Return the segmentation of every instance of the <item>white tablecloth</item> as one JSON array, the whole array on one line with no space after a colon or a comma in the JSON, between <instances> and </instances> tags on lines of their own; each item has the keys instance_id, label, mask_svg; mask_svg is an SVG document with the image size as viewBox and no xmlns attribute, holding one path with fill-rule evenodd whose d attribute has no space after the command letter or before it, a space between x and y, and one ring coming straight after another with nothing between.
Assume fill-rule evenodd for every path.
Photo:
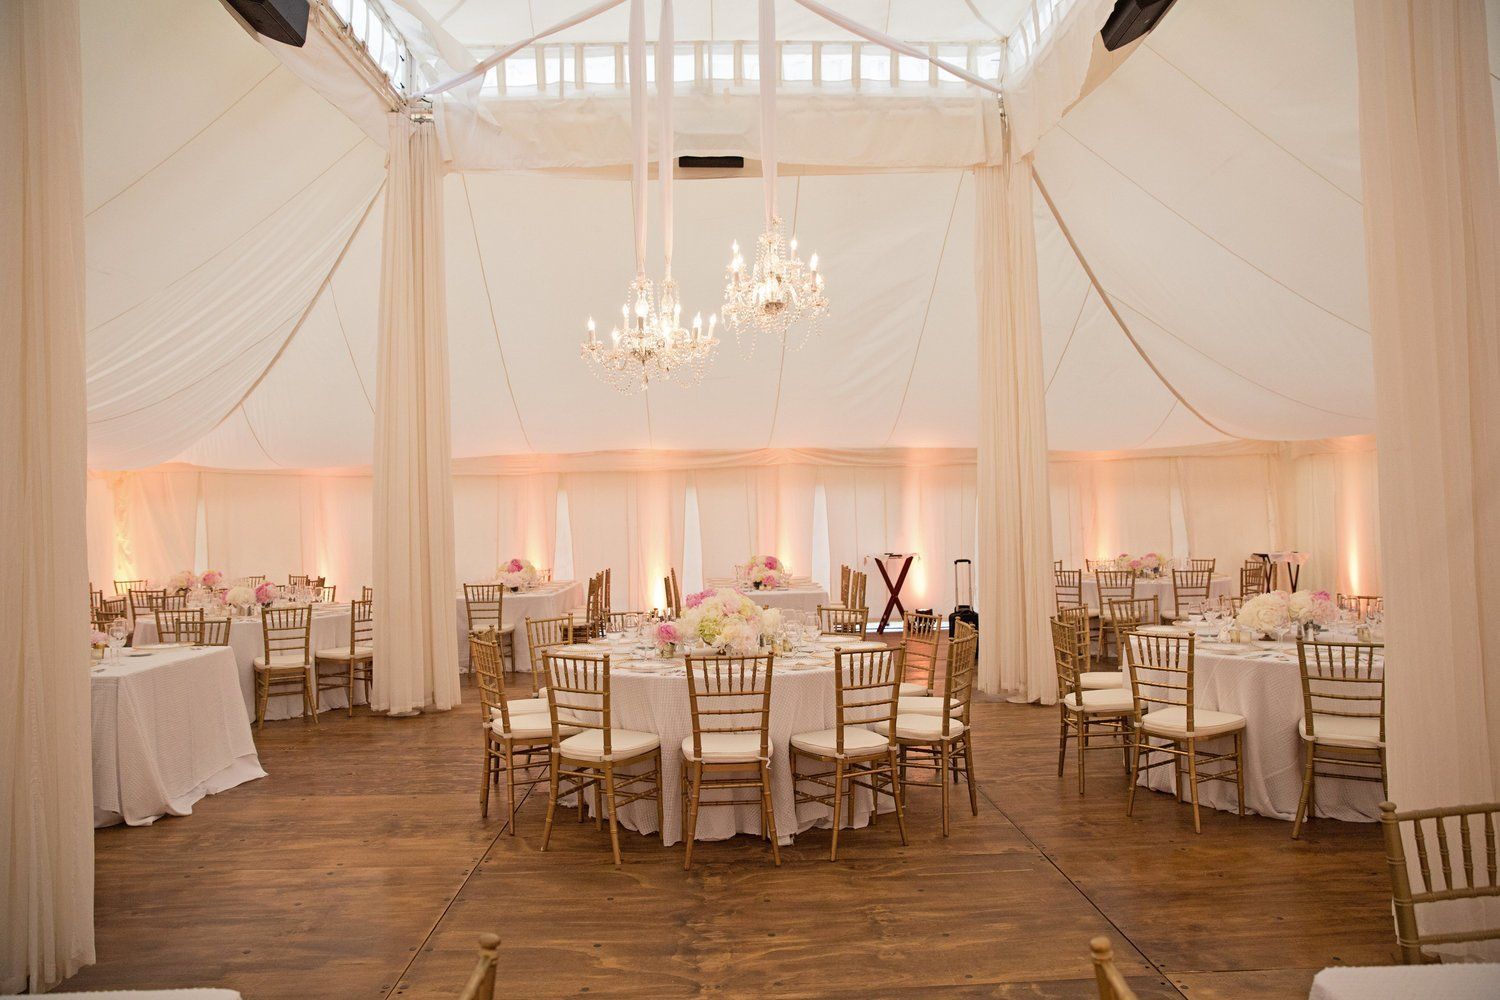
<instances>
[{"instance_id":1,"label":"white tablecloth","mask_svg":"<svg viewBox=\"0 0 1500 1000\"><path fill-rule=\"evenodd\" d=\"M1303 712L1300 672L1294 643L1259 642L1238 647L1198 641L1195 652L1195 708L1245 715L1247 722L1243 745L1246 811L1291 821L1294 817L1300 797L1305 763L1303 745L1297 731ZM1314 816L1369 823L1378 820L1382 793L1380 783L1318 777ZM1200 805L1231 811L1237 809L1234 782L1211 782L1200 785ZM1160 792L1173 790L1173 768L1163 766L1143 776L1142 783ZM1231 739L1200 742L1200 748L1211 752L1232 748Z\"/></svg>"},{"instance_id":2,"label":"white tablecloth","mask_svg":"<svg viewBox=\"0 0 1500 1000\"><path fill-rule=\"evenodd\" d=\"M749 598L764 607L812 613L816 612L819 605L829 605L829 595L825 589L815 584L795 584L786 588L761 590L747 589L743 591Z\"/></svg>"},{"instance_id":3,"label":"white tablecloth","mask_svg":"<svg viewBox=\"0 0 1500 1000\"><path fill-rule=\"evenodd\" d=\"M1367 967L1335 967L1322 970L1315 976L1308 1000L1492 1000L1500 995L1500 964L1475 963L1409 966Z\"/></svg>"},{"instance_id":4,"label":"white tablecloth","mask_svg":"<svg viewBox=\"0 0 1500 1000\"><path fill-rule=\"evenodd\" d=\"M121 660L94 665L91 671L93 774L96 827L116 824L147 825L163 815L189 815L198 799L263 776L240 694L233 653L225 647L190 648L176 647L152 653L126 653Z\"/></svg>"},{"instance_id":5,"label":"white tablecloth","mask_svg":"<svg viewBox=\"0 0 1500 1000\"><path fill-rule=\"evenodd\" d=\"M529 617L538 619L561 616L584 606L586 597L583 581L555 581L540 585L532 591L507 592L502 603L503 623L515 625L515 670L529 672L531 668L530 653L525 621ZM466 604L461 592L456 600L456 620L458 633L460 665L466 669L469 664L468 631Z\"/></svg>"},{"instance_id":6,"label":"white tablecloth","mask_svg":"<svg viewBox=\"0 0 1500 1000\"><path fill-rule=\"evenodd\" d=\"M611 653L611 693L614 727L654 733L661 737L663 769L664 844L669 846L681 841L681 808L682 740L693 733L684 662L680 658L670 661L637 658L629 642L617 636L591 644L589 649ZM777 657L773 675L770 726L772 796L780 842L789 843L793 835L815 826L828 827L830 808L813 802L795 807L788 744L793 734L834 728L836 721L834 672L832 666L833 642L820 642L813 653ZM720 840L744 833L760 835L760 808L752 804L700 809L696 840ZM642 833L657 832L655 803L643 800L622 808L620 816L623 826ZM871 811L869 792L858 789L855 800L855 825L866 825ZM882 812L893 809L890 798L882 796ZM749 797L743 790L729 797Z\"/></svg>"},{"instance_id":7,"label":"white tablecloth","mask_svg":"<svg viewBox=\"0 0 1500 1000\"><path fill-rule=\"evenodd\" d=\"M240 685L248 717L253 721L255 713L254 676L253 658L264 655L264 629L260 617L233 618L230 633L230 644L238 669ZM314 606L311 626L310 639L313 650L349 647L350 611L348 603ZM300 717L302 713L301 695L296 693L275 695L268 700L266 720L277 720ZM158 641L155 620L144 616L137 621L133 641L135 645L149 645ZM319 700L319 712L346 707L348 703L344 690L329 690L322 693ZM363 685L356 685L357 698L363 695Z\"/></svg>"},{"instance_id":8,"label":"white tablecloth","mask_svg":"<svg viewBox=\"0 0 1500 1000\"><path fill-rule=\"evenodd\" d=\"M1173 582L1170 574L1159 578L1137 577L1135 591L1136 598L1148 598L1157 595L1160 612L1164 615L1176 617ZM1084 573L1082 580L1082 594L1084 602L1096 611L1100 609L1097 580L1092 574ZM1211 600L1223 596L1232 596L1235 592L1235 587L1228 576L1211 578L1209 595Z\"/></svg>"}]
</instances>

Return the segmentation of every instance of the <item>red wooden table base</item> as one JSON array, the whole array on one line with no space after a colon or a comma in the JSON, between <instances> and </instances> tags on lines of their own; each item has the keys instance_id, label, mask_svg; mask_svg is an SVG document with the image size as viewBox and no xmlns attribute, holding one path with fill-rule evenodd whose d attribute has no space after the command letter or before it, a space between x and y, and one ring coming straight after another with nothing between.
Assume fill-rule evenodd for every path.
<instances>
[{"instance_id":1,"label":"red wooden table base","mask_svg":"<svg viewBox=\"0 0 1500 1000\"><path fill-rule=\"evenodd\" d=\"M909 554L902 557L875 557L877 566L887 588L889 597L881 617L877 631L882 634L887 627L893 611L898 609L904 617L905 609L900 599L900 591L905 582L915 554ZM902 558L902 564L896 579L893 583L886 566L886 558Z\"/></svg>"}]
</instances>

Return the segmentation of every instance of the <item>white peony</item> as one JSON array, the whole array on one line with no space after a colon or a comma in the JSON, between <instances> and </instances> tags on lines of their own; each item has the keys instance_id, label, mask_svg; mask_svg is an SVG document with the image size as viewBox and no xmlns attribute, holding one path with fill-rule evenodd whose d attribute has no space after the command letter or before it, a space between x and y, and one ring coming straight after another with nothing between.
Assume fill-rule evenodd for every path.
<instances>
[{"instance_id":1,"label":"white peony","mask_svg":"<svg viewBox=\"0 0 1500 1000\"><path fill-rule=\"evenodd\" d=\"M1237 623L1257 634L1267 634L1286 626L1290 620L1288 594L1278 591L1257 596L1244 603L1236 618Z\"/></svg>"},{"instance_id":2,"label":"white peony","mask_svg":"<svg viewBox=\"0 0 1500 1000\"><path fill-rule=\"evenodd\" d=\"M254 589L244 585L239 585L230 589L225 596L225 602L232 605L247 605L257 603Z\"/></svg>"}]
</instances>

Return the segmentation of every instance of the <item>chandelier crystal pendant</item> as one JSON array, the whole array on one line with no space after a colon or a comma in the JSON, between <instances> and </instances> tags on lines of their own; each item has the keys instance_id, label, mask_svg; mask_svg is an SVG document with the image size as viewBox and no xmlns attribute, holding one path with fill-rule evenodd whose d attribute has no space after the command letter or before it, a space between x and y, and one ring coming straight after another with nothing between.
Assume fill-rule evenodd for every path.
<instances>
[{"instance_id":1,"label":"chandelier crystal pendant","mask_svg":"<svg viewBox=\"0 0 1500 1000\"><path fill-rule=\"evenodd\" d=\"M792 350L801 346L817 332L829 306L815 253L805 265L798 255L796 236L788 239L776 203L775 95L779 71L775 35L774 0L759 0L759 83L761 102L761 163L764 190L766 229L757 240L755 255L748 269L737 240L731 246L731 260L726 270L725 298L721 311L726 329L733 330L743 353L753 353L759 334L771 334ZM802 335L794 340L791 332L802 323Z\"/></svg>"},{"instance_id":2,"label":"chandelier crystal pendant","mask_svg":"<svg viewBox=\"0 0 1500 1000\"><path fill-rule=\"evenodd\" d=\"M683 328L680 291L671 271L672 243L672 206L674 50L672 0L663 0L656 73L660 106L660 177L662 188L664 278L657 288L645 272L647 144L645 126L644 0L632 0L629 47L633 143L632 193L635 234L636 275L628 286L619 324L612 329L608 341L600 339L592 316L587 321L587 337L580 349L580 356L602 382L624 393L643 391L655 380L693 386L702 380L719 343L714 334L718 316L710 315L706 328L700 313L695 316L691 328Z\"/></svg>"}]
</instances>

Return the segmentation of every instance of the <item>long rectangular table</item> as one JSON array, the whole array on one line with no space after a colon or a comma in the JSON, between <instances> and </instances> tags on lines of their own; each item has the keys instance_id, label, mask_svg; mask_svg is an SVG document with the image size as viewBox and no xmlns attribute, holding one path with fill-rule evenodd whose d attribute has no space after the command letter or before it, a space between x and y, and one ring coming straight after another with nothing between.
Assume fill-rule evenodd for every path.
<instances>
[{"instance_id":1,"label":"long rectangular table","mask_svg":"<svg viewBox=\"0 0 1500 1000\"><path fill-rule=\"evenodd\" d=\"M91 668L93 775L96 828L115 824L148 825L164 815L189 815L197 800L267 775L260 764L242 702L234 654L228 647L175 647L149 652L125 650L123 658L94 664Z\"/></svg>"}]
</instances>

